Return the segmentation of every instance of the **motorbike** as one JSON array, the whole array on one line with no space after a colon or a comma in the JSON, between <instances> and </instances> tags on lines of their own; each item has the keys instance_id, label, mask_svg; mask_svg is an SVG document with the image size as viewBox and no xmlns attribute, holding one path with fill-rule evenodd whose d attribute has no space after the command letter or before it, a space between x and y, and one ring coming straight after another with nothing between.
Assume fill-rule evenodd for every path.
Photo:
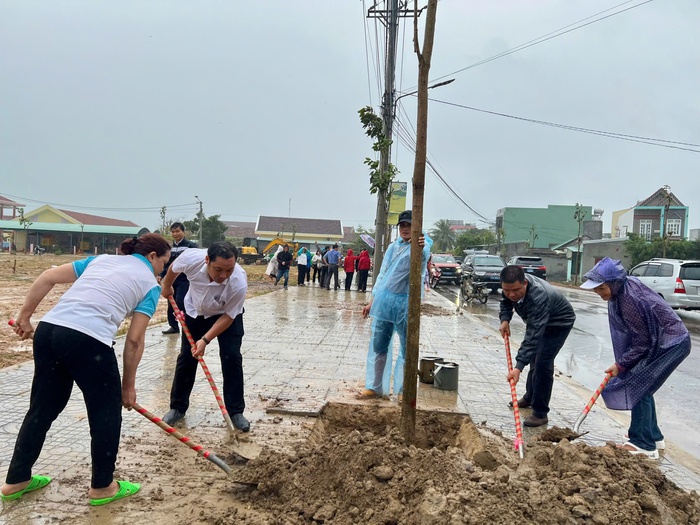
<instances>
[{"instance_id":1,"label":"motorbike","mask_svg":"<svg viewBox=\"0 0 700 525\"><path fill-rule=\"evenodd\" d=\"M430 288L435 288L438 286L442 272L437 266L432 265L429 272L429 282Z\"/></svg>"},{"instance_id":2,"label":"motorbike","mask_svg":"<svg viewBox=\"0 0 700 525\"><path fill-rule=\"evenodd\" d=\"M473 272L469 271L465 271L462 275L459 296L460 306L470 302L476 298L481 303L486 305L490 291L486 283L480 282L475 282L473 278Z\"/></svg>"}]
</instances>

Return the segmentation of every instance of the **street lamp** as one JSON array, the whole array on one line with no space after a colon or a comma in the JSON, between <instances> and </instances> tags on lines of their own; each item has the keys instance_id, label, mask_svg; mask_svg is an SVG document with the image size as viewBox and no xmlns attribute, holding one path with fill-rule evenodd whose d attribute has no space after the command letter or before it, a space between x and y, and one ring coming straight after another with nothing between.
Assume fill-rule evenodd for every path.
<instances>
[{"instance_id":1,"label":"street lamp","mask_svg":"<svg viewBox=\"0 0 700 525\"><path fill-rule=\"evenodd\" d=\"M199 230L198 234L199 244L199 248L203 248L203 206L202 202L196 194L195 198L199 204L199 210L198 214L199 220Z\"/></svg>"},{"instance_id":2,"label":"street lamp","mask_svg":"<svg viewBox=\"0 0 700 525\"><path fill-rule=\"evenodd\" d=\"M443 86L451 83L455 81L455 78L437 83L428 87L427 89L431 89ZM395 108L399 100L404 97L417 94L419 90L416 90L411 92L403 94L396 98L394 102L394 108Z\"/></svg>"}]
</instances>

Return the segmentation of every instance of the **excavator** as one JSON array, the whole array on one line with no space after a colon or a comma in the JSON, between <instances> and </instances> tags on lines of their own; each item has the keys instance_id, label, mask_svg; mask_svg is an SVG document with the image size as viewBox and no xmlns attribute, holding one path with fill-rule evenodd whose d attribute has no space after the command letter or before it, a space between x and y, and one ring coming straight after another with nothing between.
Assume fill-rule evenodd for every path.
<instances>
[{"instance_id":1,"label":"excavator","mask_svg":"<svg viewBox=\"0 0 700 525\"><path fill-rule=\"evenodd\" d=\"M272 240L259 252L256 247L258 243L257 238L247 237L243 238L243 245L238 249L239 253L239 261L243 264L255 264L259 261L262 261L265 255L273 256L277 246L287 244L290 248L290 252L292 252L295 260L299 247L298 243L286 240L282 237L278 237Z\"/></svg>"},{"instance_id":2,"label":"excavator","mask_svg":"<svg viewBox=\"0 0 700 525\"><path fill-rule=\"evenodd\" d=\"M296 259L296 255L299 249L299 244L294 241L288 241L281 237L278 237L273 239L262 249L261 254L268 255L272 256L276 250L276 246L288 244L290 252L292 252L294 259Z\"/></svg>"}]
</instances>

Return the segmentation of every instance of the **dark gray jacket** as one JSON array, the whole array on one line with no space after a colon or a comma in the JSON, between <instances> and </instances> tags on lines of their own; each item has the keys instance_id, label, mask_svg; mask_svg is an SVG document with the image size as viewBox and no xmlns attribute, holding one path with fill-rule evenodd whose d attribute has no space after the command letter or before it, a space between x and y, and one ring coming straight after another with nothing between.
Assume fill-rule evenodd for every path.
<instances>
[{"instance_id":1,"label":"dark gray jacket","mask_svg":"<svg viewBox=\"0 0 700 525\"><path fill-rule=\"evenodd\" d=\"M516 357L516 367L521 371L533 360L546 328L571 328L575 321L575 314L573 308L566 298L557 290L544 280L526 273L525 277L528 283L526 294L520 302L514 303L504 295L500 305L499 320L510 322L513 316L513 308L526 323L526 330L524 338Z\"/></svg>"}]
</instances>

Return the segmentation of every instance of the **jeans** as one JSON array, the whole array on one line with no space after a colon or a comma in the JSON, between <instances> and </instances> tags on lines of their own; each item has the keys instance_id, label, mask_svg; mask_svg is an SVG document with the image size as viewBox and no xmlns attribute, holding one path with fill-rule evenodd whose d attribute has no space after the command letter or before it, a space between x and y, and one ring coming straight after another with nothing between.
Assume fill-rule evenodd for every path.
<instances>
[{"instance_id":1,"label":"jeans","mask_svg":"<svg viewBox=\"0 0 700 525\"><path fill-rule=\"evenodd\" d=\"M631 423L628 431L629 441L638 447L648 451L652 451L656 450L656 446L655 442L663 440L664 438L658 426L654 399L652 394L644 396L632 409L631 414Z\"/></svg>"},{"instance_id":2,"label":"jeans","mask_svg":"<svg viewBox=\"0 0 700 525\"><path fill-rule=\"evenodd\" d=\"M32 468L40 454L48 431L69 400L74 382L83 393L89 423L91 440L92 474L91 487L96 488L106 488L112 483L119 443L122 418L121 380L114 349L87 335L72 329L51 324L47 322L40 322L36 330L33 344L35 369L31 390L30 405L19 432L6 480L9 485L30 480Z\"/></svg>"},{"instance_id":3,"label":"jeans","mask_svg":"<svg viewBox=\"0 0 700 525\"><path fill-rule=\"evenodd\" d=\"M245 408L244 395L244 382L241 350L242 338L244 334L243 325L243 314L239 314L225 331L217 336L223 379L223 398L225 407L230 414L242 414ZM194 384L199 360L192 356L190 343L183 332L181 342L181 350L176 363L175 375L173 380L170 397L170 408L185 413L189 406L189 400ZM206 318L199 315L196 319L186 315L186 324L194 340L199 340L214 324L221 316L217 315Z\"/></svg>"},{"instance_id":4,"label":"jeans","mask_svg":"<svg viewBox=\"0 0 700 525\"><path fill-rule=\"evenodd\" d=\"M546 327L534 359L531 363L526 383L526 391L522 398L531 401L534 416L540 418L547 417L554 379L554 362L558 353L563 346L573 326L565 327Z\"/></svg>"},{"instance_id":5,"label":"jeans","mask_svg":"<svg viewBox=\"0 0 700 525\"><path fill-rule=\"evenodd\" d=\"M280 280L281 279L283 275L284 277L284 285L286 288L288 284L289 272L289 268L286 266L278 269L276 279L276 285Z\"/></svg>"}]
</instances>

